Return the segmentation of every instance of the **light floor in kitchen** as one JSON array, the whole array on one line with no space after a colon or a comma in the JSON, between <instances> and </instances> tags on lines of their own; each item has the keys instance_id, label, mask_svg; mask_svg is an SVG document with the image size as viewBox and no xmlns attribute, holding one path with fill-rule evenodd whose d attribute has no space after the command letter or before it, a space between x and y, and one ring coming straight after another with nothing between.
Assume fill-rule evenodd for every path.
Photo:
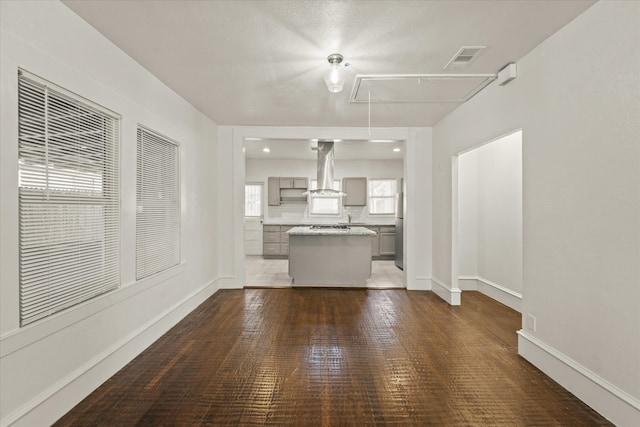
<instances>
[{"instance_id":1,"label":"light floor in kitchen","mask_svg":"<svg viewBox=\"0 0 640 427\"><path fill-rule=\"evenodd\" d=\"M281 287L292 286L292 280L288 275L288 259L263 259L262 256L253 256L247 255L245 258L245 287ZM376 260L372 262L372 276L367 281L367 288L404 288L404 275L403 271L397 268L393 260Z\"/></svg>"}]
</instances>

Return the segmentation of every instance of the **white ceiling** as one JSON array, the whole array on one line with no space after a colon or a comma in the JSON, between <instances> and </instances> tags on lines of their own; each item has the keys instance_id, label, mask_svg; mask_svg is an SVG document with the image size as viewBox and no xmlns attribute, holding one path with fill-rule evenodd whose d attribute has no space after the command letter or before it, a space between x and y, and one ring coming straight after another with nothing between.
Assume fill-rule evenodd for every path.
<instances>
[{"instance_id":1,"label":"white ceiling","mask_svg":"<svg viewBox=\"0 0 640 427\"><path fill-rule=\"evenodd\" d=\"M220 125L299 126L367 126L369 122L369 104L348 102L356 74L496 73L505 64L519 59L594 3L590 0L402 1L248 1L160 1L150 0L108 1L67 0L63 2L202 112ZM432 126L459 104L453 103L371 103L370 126ZM343 54L350 74L342 93L329 94L321 75L328 65L326 56L335 52ZM468 67L454 72L443 69L461 46L488 46Z\"/></svg>"},{"instance_id":2,"label":"white ceiling","mask_svg":"<svg viewBox=\"0 0 640 427\"><path fill-rule=\"evenodd\" d=\"M311 147L317 145L314 141L290 139L286 140L266 139L258 140L245 140L245 157L257 159L296 159L317 160L317 152L312 150ZM402 160L404 155L404 143L401 141L373 142L361 140L334 141L334 159L339 160ZM269 148L271 152L265 153L263 148ZM393 148L400 148L399 152L394 152Z\"/></svg>"}]
</instances>

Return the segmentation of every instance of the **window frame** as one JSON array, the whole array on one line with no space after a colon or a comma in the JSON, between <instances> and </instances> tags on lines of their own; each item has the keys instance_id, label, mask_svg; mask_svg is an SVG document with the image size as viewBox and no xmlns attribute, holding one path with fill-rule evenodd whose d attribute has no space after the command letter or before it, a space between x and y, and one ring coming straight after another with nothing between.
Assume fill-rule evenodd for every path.
<instances>
[{"instance_id":1,"label":"window frame","mask_svg":"<svg viewBox=\"0 0 640 427\"><path fill-rule=\"evenodd\" d=\"M28 325L119 288L121 284L120 253L121 238L120 179L120 115L101 106L92 101L22 69L18 69L18 204L19 228L18 232L20 313L19 318L21 327Z\"/></svg>"},{"instance_id":2,"label":"window frame","mask_svg":"<svg viewBox=\"0 0 640 427\"><path fill-rule=\"evenodd\" d=\"M368 186L367 193L368 191L367 207L368 215L373 216L395 216L396 213L395 198L398 191L398 180L395 178L368 178ZM374 183L381 181L391 181L394 183L395 191L390 195L378 196L374 196L373 191ZM392 212L372 212L372 209L375 204L373 203L379 199L388 199L392 200Z\"/></svg>"},{"instance_id":3,"label":"window frame","mask_svg":"<svg viewBox=\"0 0 640 427\"><path fill-rule=\"evenodd\" d=\"M181 198L181 145L176 141L142 124L138 124L136 131L136 234L135 238L136 256L136 280L141 280L178 266L181 262L182 247ZM161 188L169 188L169 194L174 197L142 197L145 188L140 189L140 167L144 159L140 159L140 149L141 139L145 134L149 136L172 150L175 157L169 160L174 163L175 183L167 183L163 182ZM163 224L156 224L156 229L151 228L152 236L142 239L142 233L155 224L143 223L142 224L145 208L155 214L151 221L157 220L158 215L164 215ZM172 247L163 246L159 243L167 243L162 237L169 238ZM147 252L148 247L161 248L165 251Z\"/></svg>"},{"instance_id":4,"label":"window frame","mask_svg":"<svg viewBox=\"0 0 640 427\"><path fill-rule=\"evenodd\" d=\"M333 195L320 195L312 193L311 190L315 190L317 187L317 179L311 179L309 183L308 206L309 217L324 217L326 218L341 217L343 213L343 209L342 202L343 197L339 194ZM336 199L338 204L336 213L317 213L313 211L313 203L314 199ZM334 179L334 190L341 191L341 181L337 179Z\"/></svg>"},{"instance_id":5,"label":"window frame","mask_svg":"<svg viewBox=\"0 0 640 427\"><path fill-rule=\"evenodd\" d=\"M244 189L245 189L244 194L244 218L254 219L259 218L263 218L264 214L264 183L260 182L246 182ZM259 201L259 215L247 215L247 186L254 186L260 189L260 195L258 199Z\"/></svg>"}]
</instances>

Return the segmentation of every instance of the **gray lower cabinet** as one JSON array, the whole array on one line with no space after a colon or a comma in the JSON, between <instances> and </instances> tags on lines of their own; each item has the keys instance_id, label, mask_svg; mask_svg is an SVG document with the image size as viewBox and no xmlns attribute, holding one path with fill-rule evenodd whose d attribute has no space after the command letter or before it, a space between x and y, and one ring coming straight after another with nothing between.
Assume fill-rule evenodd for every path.
<instances>
[{"instance_id":1,"label":"gray lower cabinet","mask_svg":"<svg viewBox=\"0 0 640 427\"><path fill-rule=\"evenodd\" d=\"M382 226L384 227L380 227L379 238L379 246L380 256L389 256L391 257L395 255L395 227Z\"/></svg>"},{"instance_id":2,"label":"gray lower cabinet","mask_svg":"<svg viewBox=\"0 0 640 427\"><path fill-rule=\"evenodd\" d=\"M294 226L268 225L263 225L263 257L268 258L287 258L289 251L289 236L286 232Z\"/></svg>"},{"instance_id":3,"label":"gray lower cabinet","mask_svg":"<svg viewBox=\"0 0 640 427\"><path fill-rule=\"evenodd\" d=\"M289 250L289 236L286 232L295 226L289 225L263 225L263 258L288 258ZM372 236L372 259L393 259L395 254L395 226L367 226L365 227L377 233L376 236Z\"/></svg>"},{"instance_id":4,"label":"gray lower cabinet","mask_svg":"<svg viewBox=\"0 0 640 427\"><path fill-rule=\"evenodd\" d=\"M395 226L367 226L366 228L376 232L376 236L372 236L372 259L393 259L395 252Z\"/></svg>"}]
</instances>

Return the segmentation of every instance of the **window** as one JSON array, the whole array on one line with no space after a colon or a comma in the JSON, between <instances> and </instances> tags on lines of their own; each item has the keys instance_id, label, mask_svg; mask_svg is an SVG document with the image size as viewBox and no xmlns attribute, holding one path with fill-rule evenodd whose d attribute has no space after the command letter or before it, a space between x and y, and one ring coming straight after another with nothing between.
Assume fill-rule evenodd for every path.
<instances>
[{"instance_id":1,"label":"window","mask_svg":"<svg viewBox=\"0 0 640 427\"><path fill-rule=\"evenodd\" d=\"M376 215L391 215L395 214L395 201L397 182L395 179L369 179L369 214Z\"/></svg>"},{"instance_id":2,"label":"window","mask_svg":"<svg viewBox=\"0 0 640 427\"><path fill-rule=\"evenodd\" d=\"M119 119L117 115L82 98L24 71L19 71L18 98L19 246L19 264L20 322L23 326L119 287L119 178L118 173Z\"/></svg>"},{"instance_id":3,"label":"window","mask_svg":"<svg viewBox=\"0 0 640 427\"><path fill-rule=\"evenodd\" d=\"M245 217L262 217L262 194L263 184L245 184Z\"/></svg>"},{"instance_id":4,"label":"window","mask_svg":"<svg viewBox=\"0 0 640 427\"><path fill-rule=\"evenodd\" d=\"M136 218L136 278L141 279L179 264L180 260L180 213L179 168L179 146L169 139L140 125L137 131L137 163L136 186L137 201Z\"/></svg>"},{"instance_id":5,"label":"window","mask_svg":"<svg viewBox=\"0 0 640 427\"><path fill-rule=\"evenodd\" d=\"M341 196L332 194L328 195L324 195L309 193L309 213L312 215L340 215ZM310 190L314 190L317 189L317 180L311 180ZM335 179L333 189L340 191L340 181Z\"/></svg>"}]
</instances>

